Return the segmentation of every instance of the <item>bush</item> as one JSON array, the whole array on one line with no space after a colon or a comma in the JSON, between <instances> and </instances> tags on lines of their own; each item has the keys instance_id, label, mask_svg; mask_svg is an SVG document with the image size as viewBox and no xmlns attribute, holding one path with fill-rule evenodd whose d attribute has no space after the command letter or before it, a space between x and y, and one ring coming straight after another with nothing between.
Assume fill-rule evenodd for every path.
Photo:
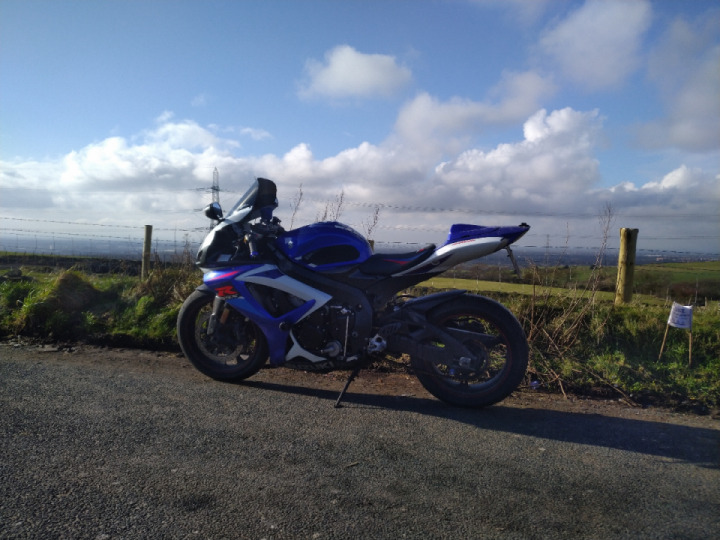
<instances>
[{"instance_id":1,"label":"bush","mask_svg":"<svg viewBox=\"0 0 720 540\"><path fill-rule=\"evenodd\" d=\"M17 333L22 333L37 336L51 336L57 339L72 339L82 337L83 327L83 319L82 312L97 304L102 295L83 275L73 271L64 271L55 280L43 286L35 287L27 294L13 321L13 330Z\"/></svg>"},{"instance_id":2,"label":"bush","mask_svg":"<svg viewBox=\"0 0 720 540\"><path fill-rule=\"evenodd\" d=\"M98 278L72 270L32 282L3 282L0 286L0 330L5 334L19 334L43 339L64 340L80 340L91 342L157 348L176 348L175 325L178 312L183 300L200 282L200 275L194 267L158 267L145 282L139 282L137 278L115 275Z\"/></svg>"},{"instance_id":3,"label":"bush","mask_svg":"<svg viewBox=\"0 0 720 540\"><path fill-rule=\"evenodd\" d=\"M33 290L35 286L31 281L5 281L0 284L0 318L4 318L13 311L21 307L27 297Z\"/></svg>"},{"instance_id":4,"label":"bush","mask_svg":"<svg viewBox=\"0 0 720 540\"><path fill-rule=\"evenodd\" d=\"M564 303L555 298L548 304L535 304L533 314L528 310L531 300L523 299L518 312L528 335L532 354L530 370L533 376L548 388L566 392L601 394L641 402L657 402L694 403L707 407L720 404L720 354L720 315L711 309L696 309L693 332L692 363L689 362L689 336L687 331L670 328L662 358L658 358L669 312L667 307L641 305L617 306L607 303L584 309L567 299Z\"/></svg>"}]
</instances>

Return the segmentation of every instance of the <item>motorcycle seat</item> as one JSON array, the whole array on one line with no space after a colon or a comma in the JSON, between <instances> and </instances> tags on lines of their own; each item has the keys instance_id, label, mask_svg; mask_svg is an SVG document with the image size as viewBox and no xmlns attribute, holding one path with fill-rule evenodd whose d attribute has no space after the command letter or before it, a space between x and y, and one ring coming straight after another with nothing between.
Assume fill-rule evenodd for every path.
<instances>
[{"instance_id":1,"label":"motorcycle seat","mask_svg":"<svg viewBox=\"0 0 720 540\"><path fill-rule=\"evenodd\" d=\"M424 261L432 255L436 247L436 244L430 244L420 249L412 252L398 253L380 253L372 255L359 266L359 270L364 273L374 275L391 275L397 272L408 269Z\"/></svg>"}]
</instances>

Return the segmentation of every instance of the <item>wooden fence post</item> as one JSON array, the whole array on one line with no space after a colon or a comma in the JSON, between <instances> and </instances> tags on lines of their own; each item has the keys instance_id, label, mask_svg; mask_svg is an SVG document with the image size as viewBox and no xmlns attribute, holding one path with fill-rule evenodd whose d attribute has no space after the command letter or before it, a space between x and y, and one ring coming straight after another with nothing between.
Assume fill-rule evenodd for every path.
<instances>
[{"instance_id":1,"label":"wooden fence post","mask_svg":"<svg viewBox=\"0 0 720 540\"><path fill-rule=\"evenodd\" d=\"M620 228L620 247L619 251L616 287L615 305L620 305L625 303L629 303L632 299L633 284L635 263L635 256L638 233L639 229Z\"/></svg>"},{"instance_id":2,"label":"wooden fence post","mask_svg":"<svg viewBox=\"0 0 720 540\"><path fill-rule=\"evenodd\" d=\"M149 272L150 259L152 240L152 225L145 225L145 234L143 246L142 260L141 273L141 280L146 280L148 276Z\"/></svg>"}]
</instances>

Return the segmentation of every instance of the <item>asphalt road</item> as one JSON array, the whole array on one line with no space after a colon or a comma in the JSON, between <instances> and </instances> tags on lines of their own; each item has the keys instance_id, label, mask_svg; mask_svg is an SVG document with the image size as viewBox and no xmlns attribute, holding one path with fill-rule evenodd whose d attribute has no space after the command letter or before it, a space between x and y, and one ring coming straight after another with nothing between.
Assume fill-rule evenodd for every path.
<instances>
[{"instance_id":1,"label":"asphalt road","mask_svg":"<svg viewBox=\"0 0 720 540\"><path fill-rule=\"evenodd\" d=\"M720 420L593 401L568 401L540 394L518 393L499 405L478 411L451 408L437 401L406 376L363 376L351 387L343 409L332 408L343 379L266 369L245 384L222 384L203 377L176 355L91 348L69 352L4 344L0 346L0 538L268 538L311 538L714 538L720 530Z\"/></svg>"}]
</instances>

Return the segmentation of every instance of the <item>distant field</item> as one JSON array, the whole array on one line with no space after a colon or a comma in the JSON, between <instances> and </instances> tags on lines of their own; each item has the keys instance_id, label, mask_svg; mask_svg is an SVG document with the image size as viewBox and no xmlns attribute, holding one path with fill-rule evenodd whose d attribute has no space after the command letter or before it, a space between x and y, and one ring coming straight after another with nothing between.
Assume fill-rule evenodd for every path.
<instances>
[{"instance_id":1,"label":"distant field","mask_svg":"<svg viewBox=\"0 0 720 540\"><path fill-rule=\"evenodd\" d=\"M661 281L669 285L686 282L720 281L720 261L710 261L708 262L691 262L663 263L640 265L635 266L635 278L639 281L646 279ZM592 271L588 266L570 266L547 269L543 269L544 274L552 274L559 280L571 280L577 282L586 282L589 278ZM600 271L602 275L610 277L616 276L617 266L605 266Z\"/></svg>"},{"instance_id":2,"label":"distant field","mask_svg":"<svg viewBox=\"0 0 720 540\"><path fill-rule=\"evenodd\" d=\"M463 289L477 294L492 293L519 294L528 295L553 295L553 294L570 296L577 295L590 295L590 291L584 291L580 288L573 290L559 287L535 286L528 284L504 283L467 279L438 277L427 281L419 285L439 289ZM614 302L615 293L599 291L595 293L597 300ZM656 304L662 304L662 300L647 295L638 295L645 302Z\"/></svg>"},{"instance_id":3,"label":"distant field","mask_svg":"<svg viewBox=\"0 0 720 540\"><path fill-rule=\"evenodd\" d=\"M665 279L673 283L692 281L697 280L701 281L714 280L720 280L720 261L711 261L708 262L667 263L644 265L636 267L636 275L649 274L661 275Z\"/></svg>"},{"instance_id":4,"label":"distant field","mask_svg":"<svg viewBox=\"0 0 720 540\"><path fill-rule=\"evenodd\" d=\"M665 303L669 299L685 302L696 300L701 303L705 299L716 300L720 299L720 261L709 262L662 263L639 266L635 267L633 301L654 305ZM422 285L438 289L457 288L479 293L505 293L529 295L541 295L556 294L570 296L590 293L583 293L591 281L592 269L586 265L537 269L540 285L512 283L513 276L508 273L503 274L503 282L496 281L492 270L483 272L472 270L467 271L459 277L448 277L449 273L427 281ZM602 267L597 275L599 279L596 299L602 301L614 301L614 290L617 267ZM468 277L474 274L478 277Z\"/></svg>"}]
</instances>

